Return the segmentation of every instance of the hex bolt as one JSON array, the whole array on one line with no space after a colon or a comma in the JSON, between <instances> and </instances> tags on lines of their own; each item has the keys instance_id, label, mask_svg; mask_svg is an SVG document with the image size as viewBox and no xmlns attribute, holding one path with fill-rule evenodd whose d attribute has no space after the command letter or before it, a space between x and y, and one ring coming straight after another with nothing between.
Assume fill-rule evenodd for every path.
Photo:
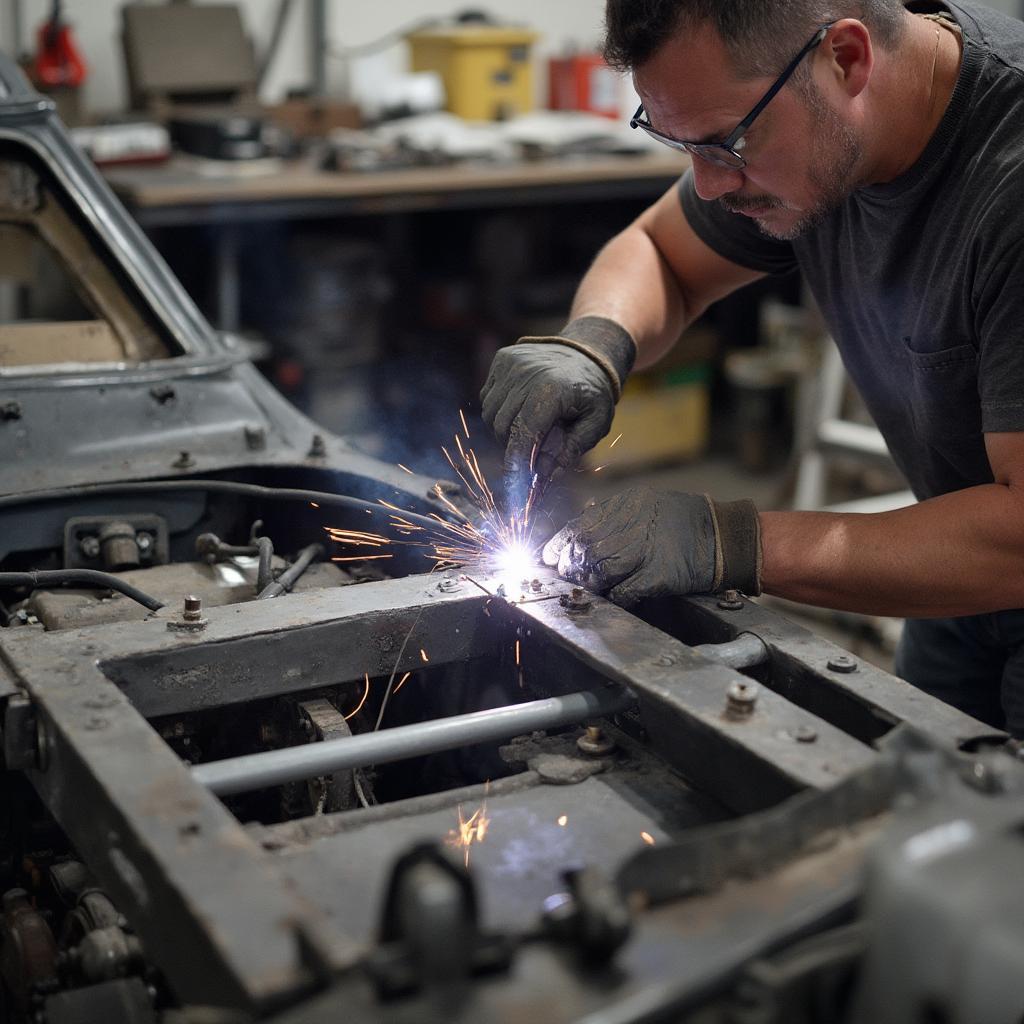
<instances>
[{"instance_id":1,"label":"hex bolt","mask_svg":"<svg viewBox=\"0 0 1024 1024\"><path fill-rule=\"evenodd\" d=\"M731 684L727 692L727 697L725 713L728 718L738 720L747 718L753 714L759 694L759 686L752 682L737 681Z\"/></svg>"},{"instance_id":2,"label":"hex bolt","mask_svg":"<svg viewBox=\"0 0 1024 1024\"><path fill-rule=\"evenodd\" d=\"M857 661L852 657L845 655L838 655L829 659L827 663L827 668L831 671L842 674L848 674L856 671L858 666Z\"/></svg>"},{"instance_id":3,"label":"hex bolt","mask_svg":"<svg viewBox=\"0 0 1024 1024\"><path fill-rule=\"evenodd\" d=\"M808 725L801 725L796 728L794 735L795 739L800 743L804 743L808 744L816 742L818 737L817 731L812 727Z\"/></svg>"},{"instance_id":4,"label":"hex bolt","mask_svg":"<svg viewBox=\"0 0 1024 1024\"><path fill-rule=\"evenodd\" d=\"M244 427L244 435L246 446L249 450L256 451L265 449L266 445L266 433L265 429L259 426L254 426L248 425Z\"/></svg>"},{"instance_id":5,"label":"hex bolt","mask_svg":"<svg viewBox=\"0 0 1024 1024\"><path fill-rule=\"evenodd\" d=\"M100 543L98 538L94 535L87 535L80 538L78 546L81 553L84 557L91 560L99 558L100 552Z\"/></svg>"},{"instance_id":6,"label":"hex bolt","mask_svg":"<svg viewBox=\"0 0 1024 1024\"><path fill-rule=\"evenodd\" d=\"M537 593L542 592L542 585L540 579L533 579L530 585L532 592Z\"/></svg>"},{"instance_id":7,"label":"hex bolt","mask_svg":"<svg viewBox=\"0 0 1024 1024\"><path fill-rule=\"evenodd\" d=\"M587 591L581 587L572 587L568 595L561 595L560 602L570 613L585 611L591 607L591 603Z\"/></svg>"},{"instance_id":8,"label":"hex bolt","mask_svg":"<svg viewBox=\"0 0 1024 1024\"><path fill-rule=\"evenodd\" d=\"M312 436L310 448L308 452L308 457L313 458L321 458L326 456L327 450L325 439L322 434L316 433Z\"/></svg>"},{"instance_id":9,"label":"hex bolt","mask_svg":"<svg viewBox=\"0 0 1024 1024\"><path fill-rule=\"evenodd\" d=\"M461 587L461 583L457 578L447 577L439 581L438 588L442 593L450 593L458 591Z\"/></svg>"},{"instance_id":10,"label":"hex bolt","mask_svg":"<svg viewBox=\"0 0 1024 1024\"><path fill-rule=\"evenodd\" d=\"M172 468L181 469L186 469L191 468L195 465L195 461L189 451L182 450L172 464Z\"/></svg>"},{"instance_id":11,"label":"hex bolt","mask_svg":"<svg viewBox=\"0 0 1024 1024\"><path fill-rule=\"evenodd\" d=\"M615 749L615 742L605 734L600 726L588 725L583 735L577 738L577 746L579 750L591 756L602 756L606 755Z\"/></svg>"},{"instance_id":12,"label":"hex bolt","mask_svg":"<svg viewBox=\"0 0 1024 1024\"><path fill-rule=\"evenodd\" d=\"M22 408L19 402L15 400L10 400L0 404L0 420L7 421L13 421L20 420L22 416Z\"/></svg>"},{"instance_id":13,"label":"hex bolt","mask_svg":"<svg viewBox=\"0 0 1024 1024\"><path fill-rule=\"evenodd\" d=\"M744 604L739 591L735 589L726 589L717 603L719 608L728 611L735 611L743 608Z\"/></svg>"},{"instance_id":14,"label":"hex bolt","mask_svg":"<svg viewBox=\"0 0 1024 1024\"><path fill-rule=\"evenodd\" d=\"M172 620L167 622L167 629L180 632L197 632L206 628L208 621L202 614L202 599L194 595L189 595L184 598L182 614L180 620Z\"/></svg>"},{"instance_id":15,"label":"hex bolt","mask_svg":"<svg viewBox=\"0 0 1024 1024\"><path fill-rule=\"evenodd\" d=\"M151 533L143 531L136 534L136 544L141 554L148 555L152 550L154 546L154 539Z\"/></svg>"}]
</instances>

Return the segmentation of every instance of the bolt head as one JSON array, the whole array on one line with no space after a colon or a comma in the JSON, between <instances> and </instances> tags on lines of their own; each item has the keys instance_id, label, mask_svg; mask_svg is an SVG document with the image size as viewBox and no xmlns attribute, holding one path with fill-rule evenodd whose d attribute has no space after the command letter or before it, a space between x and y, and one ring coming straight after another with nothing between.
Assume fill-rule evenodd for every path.
<instances>
[{"instance_id":1,"label":"bolt head","mask_svg":"<svg viewBox=\"0 0 1024 1024\"><path fill-rule=\"evenodd\" d=\"M794 736L798 742L808 744L816 742L818 735L815 729L808 725L800 725L795 731Z\"/></svg>"},{"instance_id":2,"label":"bolt head","mask_svg":"<svg viewBox=\"0 0 1024 1024\"><path fill-rule=\"evenodd\" d=\"M722 595L718 602L718 607L724 610L734 611L742 609L744 605L740 592L735 589L727 589Z\"/></svg>"},{"instance_id":3,"label":"bolt head","mask_svg":"<svg viewBox=\"0 0 1024 1024\"><path fill-rule=\"evenodd\" d=\"M845 655L838 655L828 659L827 668L831 671L842 674L848 674L857 670L857 661L852 657Z\"/></svg>"},{"instance_id":4,"label":"bolt head","mask_svg":"<svg viewBox=\"0 0 1024 1024\"><path fill-rule=\"evenodd\" d=\"M736 681L727 689L726 713L729 718L745 718L753 713L759 694L759 687L756 683L745 681Z\"/></svg>"},{"instance_id":5,"label":"bolt head","mask_svg":"<svg viewBox=\"0 0 1024 1024\"><path fill-rule=\"evenodd\" d=\"M97 537L93 535L88 535L80 538L79 543L79 549L82 555L87 558L92 559L98 558L100 554L100 543Z\"/></svg>"}]
</instances>

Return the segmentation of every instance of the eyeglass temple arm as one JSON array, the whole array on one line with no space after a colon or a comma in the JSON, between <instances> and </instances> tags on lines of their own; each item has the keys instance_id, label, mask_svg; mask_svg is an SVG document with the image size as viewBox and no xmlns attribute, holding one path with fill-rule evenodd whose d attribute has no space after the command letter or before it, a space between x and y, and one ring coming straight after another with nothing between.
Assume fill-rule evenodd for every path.
<instances>
[{"instance_id":1,"label":"eyeglass temple arm","mask_svg":"<svg viewBox=\"0 0 1024 1024\"><path fill-rule=\"evenodd\" d=\"M788 81L804 58L822 42L832 26L831 23L821 27L812 38L790 63L773 85L745 118L741 122L722 145L730 148L746 131L754 121Z\"/></svg>"}]
</instances>

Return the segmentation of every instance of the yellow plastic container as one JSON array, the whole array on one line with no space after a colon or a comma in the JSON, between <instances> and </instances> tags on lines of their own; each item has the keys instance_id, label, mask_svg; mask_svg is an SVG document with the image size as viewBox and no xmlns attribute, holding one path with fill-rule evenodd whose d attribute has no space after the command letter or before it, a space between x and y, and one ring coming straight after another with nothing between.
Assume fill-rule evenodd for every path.
<instances>
[{"instance_id":1,"label":"yellow plastic container","mask_svg":"<svg viewBox=\"0 0 1024 1024\"><path fill-rule=\"evenodd\" d=\"M534 90L531 48L539 35L526 29L489 26L468 26L417 32L407 36L411 49L412 71L436 71L442 76L447 94L447 109L468 120L492 120L503 119L533 110Z\"/></svg>"}]
</instances>

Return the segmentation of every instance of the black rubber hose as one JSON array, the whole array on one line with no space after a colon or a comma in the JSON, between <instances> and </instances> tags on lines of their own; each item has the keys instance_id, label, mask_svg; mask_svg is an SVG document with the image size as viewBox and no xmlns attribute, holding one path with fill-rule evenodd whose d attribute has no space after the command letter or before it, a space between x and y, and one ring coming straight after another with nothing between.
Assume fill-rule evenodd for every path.
<instances>
[{"instance_id":1,"label":"black rubber hose","mask_svg":"<svg viewBox=\"0 0 1024 1024\"><path fill-rule=\"evenodd\" d=\"M273 544L270 538L265 536L260 536L253 539L258 551L258 563L256 593L258 597L274 582L272 570L272 563L274 552Z\"/></svg>"},{"instance_id":2,"label":"black rubber hose","mask_svg":"<svg viewBox=\"0 0 1024 1024\"><path fill-rule=\"evenodd\" d=\"M390 518L394 511L374 503L374 499L365 499L325 492L288 488L274 488L234 481L188 479L184 480L163 480L80 485L34 492L0 496L0 509L41 501L62 500L99 495L162 493L186 491L237 494L279 501L302 501L319 505L339 506ZM440 528L440 523L434 518L403 510L400 514L407 521L436 530Z\"/></svg>"},{"instance_id":3,"label":"black rubber hose","mask_svg":"<svg viewBox=\"0 0 1024 1024\"><path fill-rule=\"evenodd\" d=\"M305 571L312 562L324 555L324 547L318 543L314 543L301 550L294 563L275 580L259 593L257 599L261 600L274 598L289 590Z\"/></svg>"},{"instance_id":4,"label":"black rubber hose","mask_svg":"<svg viewBox=\"0 0 1024 1024\"><path fill-rule=\"evenodd\" d=\"M114 575L95 570L78 569L27 572L0 572L0 587L12 586L27 586L35 589L44 587L72 585L103 588L119 592L154 612L164 607L164 603L136 588Z\"/></svg>"}]
</instances>

